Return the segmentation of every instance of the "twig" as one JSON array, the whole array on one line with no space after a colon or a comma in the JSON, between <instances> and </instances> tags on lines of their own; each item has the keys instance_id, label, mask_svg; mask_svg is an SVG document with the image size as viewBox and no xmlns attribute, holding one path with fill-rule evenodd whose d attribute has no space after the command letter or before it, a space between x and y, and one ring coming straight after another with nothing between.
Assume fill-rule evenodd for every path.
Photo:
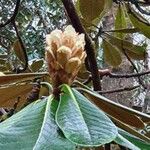
<instances>
[{"instance_id":1,"label":"twig","mask_svg":"<svg viewBox=\"0 0 150 150\"><path fill-rule=\"evenodd\" d=\"M110 73L107 75L111 78L129 78L143 76L149 74L150 74L150 70L147 71L139 73L123 74L118 74Z\"/></svg>"},{"instance_id":2,"label":"twig","mask_svg":"<svg viewBox=\"0 0 150 150\"><path fill-rule=\"evenodd\" d=\"M126 50L124 48L123 51L126 57L133 67L133 68L138 74L138 69L137 68L130 58L126 52ZM146 89L146 87L140 77L139 75L138 77L139 83L144 87L142 88Z\"/></svg>"},{"instance_id":3,"label":"twig","mask_svg":"<svg viewBox=\"0 0 150 150\"><path fill-rule=\"evenodd\" d=\"M109 30L103 30L102 33L109 32L118 32L129 33L133 33L138 32L140 31L136 28L127 28L129 29L123 28L125 29L121 29ZM127 32L127 30L128 30L128 31Z\"/></svg>"},{"instance_id":4,"label":"twig","mask_svg":"<svg viewBox=\"0 0 150 150\"><path fill-rule=\"evenodd\" d=\"M141 5L141 6L150 6L150 1L149 0L145 0L145 1L136 1L136 3L138 3L139 5ZM122 0L122 1L127 2L131 1L131 0ZM119 1L119 0L112 0L117 3L117 1ZM120 0L121 1L121 0Z\"/></svg>"},{"instance_id":5,"label":"twig","mask_svg":"<svg viewBox=\"0 0 150 150\"><path fill-rule=\"evenodd\" d=\"M88 79L81 83L84 84L85 84L85 85L90 83L92 80L92 76L90 74L88 78L86 78Z\"/></svg>"},{"instance_id":6,"label":"twig","mask_svg":"<svg viewBox=\"0 0 150 150\"><path fill-rule=\"evenodd\" d=\"M142 76L150 74L150 70L143 72L138 73L124 74L116 74L112 73L110 69L106 69L100 70L99 68L99 74L101 77L108 76L111 78L129 78Z\"/></svg>"},{"instance_id":7,"label":"twig","mask_svg":"<svg viewBox=\"0 0 150 150\"><path fill-rule=\"evenodd\" d=\"M94 90L101 90L100 77L99 78L98 68L96 60L96 57L94 51L94 47L90 38L86 32L79 18L73 3L72 0L62 0L62 2L65 8L69 18L70 18L70 20L76 31L80 33L84 33L85 34L85 38L86 42L85 49L86 51L89 64L91 73L92 75L93 84Z\"/></svg>"},{"instance_id":8,"label":"twig","mask_svg":"<svg viewBox=\"0 0 150 150\"><path fill-rule=\"evenodd\" d=\"M101 36L102 32L103 34L102 27L97 28L99 29L98 32L94 38L95 43L97 41L98 41L99 36Z\"/></svg>"},{"instance_id":9,"label":"twig","mask_svg":"<svg viewBox=\"0 0 150 150\"><path fill-rule=\"evenodd\" d=\"M20 2L22 0L18 0L16 1L16 5L14 11L14 12L11 18L6 21L5 23L1 23L0 26L0 28L4 27L9 24L13 21L14 21L17 15L19 10Z\"/></svg>"},{"instance_id":10,"label":"twig","mask_svg":"<svg viewBox=\"0 0 150 150\"><path fill-rule=\"evenodd\" d=\"M96 91L100 94L105 94L110 93L108 94L113 93L119 92L130 91L140 87L140 85L136 85L138 86L128 87L126 87L113 90L101 91Z\"/></svg>"},{"instance_id":11,"label":"twig","mask_svg":"<svg viewBox=\"0 0 150 150\"><path fill-rule=\"evenodd\" d=\"M24 68L17 68L14 70L18 73L24 72L28 67L28 58L25 46L22 40L17 27L15 21L15 19L12 23L15 29L17 37L21 46L22 50L24 54L25 60L25 64Z\"/></svg>"},{"instance_id":12,"label":"twig","mask_svg":"<svg viewBox=\"0 0 150 150\"><path fill-rule=\"evenodd\" d=\"M142 9L137 0L128 0L132 3L131 4L135 5L135 6L140 12L141 13L146 15L150 15L150 12L148 12L143 9Z\"/></svg>"}]
</instances>

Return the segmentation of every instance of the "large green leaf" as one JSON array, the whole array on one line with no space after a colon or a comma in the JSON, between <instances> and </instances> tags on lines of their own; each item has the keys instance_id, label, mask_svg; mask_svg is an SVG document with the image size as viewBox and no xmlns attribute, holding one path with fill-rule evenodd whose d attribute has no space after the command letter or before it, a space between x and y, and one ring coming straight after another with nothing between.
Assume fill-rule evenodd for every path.
<instances>
[{"instance_id":1,"label":"large green leaf","mask_svg":"<svg viewBox=\"0 0 150 150\"><path fill-rule=\"evenodd\" d=\"M77 10L80 17L80 19L83 25L87 31L87 32L91 30L95 30L95 26L94 28L93 25L97 26L101 20L104 15L109 11L112 5L112 0L106 0L108 1L102 0L77 0L76 5L76 10Z\"/></svg>"},{"instance_id":2,"label":"large green leaf","mask_svg":"<svg viewBox=\"0 0 150 150\"><path fill-rule=\"evenodd\" d=\"M120 135L121 135L129 141L135 145L141 149L139 150L149 150L150 146L150 143L146 143L146 142L140 139L125 131L119 128L118 129Z\"/></svg>"},{"instance_id":3,"label":"large green leaf","mask_svg":"<svg viewBox=\"0 0 150 150\"><path fill-rule=\"evenodd\" d=\"M59 105L56 114L56 121L66 137L67 138L71 141L78 144L78 145L87 146L97 146L102 145L106 143L108 143L115 139L118 133L116 128L115 126L107 116L99 109L93 104L86 99L83 95L74 89L73 90L68 86L63 84L62 88L62 92Z\"/></svg>"},{"instance_id":4,"label":"large green leaf","mask_svg":"<svg viewBox=\"0 0 150 150\"><path fill-rule=\"evenodd\" d=\"M116 143L125 147L129 148L133 150L141 150L133 144L125 138L119 134L118 134L117 138L114 140Z\"/></svg>"},{"instance_id":5,"label":"large green leaf","mask_svg":"<svg viewBox=\"0 0 150 150\"><path fill-rule=\"evenodd\" d=\"M125 14L124 6L120 4L117 11L116 15L115 24L115 29L123 29L127 27L127 24ZM124 36L124 34L122 33L116 33L116 36L122 39Z\"/></svg>"},{"instance_id":6,"label":"large green leaf","mask_svg":"<svg viewBox=\"0 0 150 150\"><path fill-rule=\"evenodd\" d=\"M145 55L146 49L144 47L137 45L134 44L126 40L123 40L121 39L107 34L106 36L111 44L116 46L123 54L125 50L126 54L127 52L127 55L133 59L137 60L141 60L145 59Z\"/></svg>"},{"instance_id":7,"label":"large green leaf","mask_svg":"<svg viewBox=\"0 0 150 150\"><path fill-rule=\"evenodd\" d=\"M103 40L103 44L104 54L104 58L107 63L114 67L116 67L120 65L122 61L121 54L117 47L113 46L112 44L105 40Z\"/></svg>"},{"instance_id":8,"label":"large green leaf","mask_svg":"<svg viewBox=\"0 0 150 150\"><path fill-rule=\"evenodd\" d=\"M127 6L128 11L128 15L134 27L138 28L147 38L150 38L150 26L149 22L138 13L132 8L132 9Z\"/></svg>"},{"instance_id":9,"label":"large green leaf","mask_svg":"<svg viewBox=\"0 0 150 150\"><path fill-rule=\"evenodd\" d=\"M79 8L83 18L89 22L90 22L97 18L102 12L105 6L105 0L85 0L87 1L83 0L79 0Z\"/></svg>"},{"instance_id":10,"label":"large green leaf","mask_svg":"<svg viewBox=\"0 0 150 150\"><path fill-rule=\"evenodd\" d=\"M52 101L52 97L51 95L48 99L40 100L42 101L37 101L31 104L19 112L0 124L0 148L5 150L9 149L18 150L22 149L25 150L41 150L39 149L46 150L61 150L59 149L68 150L74 150L75 146L69 141L65 138L64 137L61 131L56 124L54 120L55 114L55 112L57 108L58 102L55 100Z\"/></svg>"}]
</instances>

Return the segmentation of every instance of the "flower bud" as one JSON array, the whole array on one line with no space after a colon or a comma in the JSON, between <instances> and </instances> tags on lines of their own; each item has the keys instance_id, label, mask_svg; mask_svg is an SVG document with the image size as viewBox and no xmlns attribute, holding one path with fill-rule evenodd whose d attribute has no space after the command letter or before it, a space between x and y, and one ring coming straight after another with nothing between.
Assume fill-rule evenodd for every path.
<instances>
[{"instance_id":1,"label":"flower bud","mask_svg":"<svg viewBox=\"0 0 150 150\"><path fill-rule=\"evenodd\" d=\"M85 51L84 51L81 56L80 59L82 63L84 63L86 56L87 56Z\"/></svg>"},{"instance_id":2,"label":"flower bud","mask_svg":"<svg viewBox=\"0 0 150 150\"><path fill-rule=\"evenodd\" d=\"M78 57L74 57L70 59L69 60L66 64L65 67L65 71L70 74L70 73L75 74L77 72L78 72L79 69L81 65L81 61Z\"/></svg>"},{"instance_id":3,"label":"flower bud","mask_svg":"<svg viewBox=\"0 0 150 150\"><path fill-rule=\"evenodd\" d=\"M51 78L52 78L53 84L55 86L57 86L64 83L69 84L71 84L75 78L81 66L84 62L86 55L86 54L84 50L85 43L84 34L78 34L75 30L71 25L70 25L65 28L64 32L63 32L60 30L56 29L46 36L46 45L47 43L46 51L47 49L46 55L46 59L48 63L48 66Z\"/></svg>"},{"instance_id":4,"label":"flower bud","mask_svg":"<svg viewBox=\"0 0 150 150\"><path fill-rule=\"evenodd\" d=\"M47 46L46 49L46 59L47 57L49 62L54 61L55 57L53 51L52 51L50 46Z\"/></svg>"},{"instance_id":5,"label":"flower bud","mask_svg":"<svg viewBox=\"0 0 150 150\"><path fill-rule=\"evenodd\" d=\"M62 31L57 29L53 31L52 30L51 34L46 35L46 43L50 48L51 46L51 49L53 52L55 56L57 50L62 44Z\"/></svg>"},{"instance_id":6,"label":"flower bud","mask_svg":"<svg viewBox=\"0 0 150 150\"><path fill-rule=\"evenodd\" d=\"M63 67L65 65L68 60L71 56L72 51L71 50L71 49L65 46L61 46L57 51L57 59L58 63L62 65Z\"/></svg>"}]
</instances>

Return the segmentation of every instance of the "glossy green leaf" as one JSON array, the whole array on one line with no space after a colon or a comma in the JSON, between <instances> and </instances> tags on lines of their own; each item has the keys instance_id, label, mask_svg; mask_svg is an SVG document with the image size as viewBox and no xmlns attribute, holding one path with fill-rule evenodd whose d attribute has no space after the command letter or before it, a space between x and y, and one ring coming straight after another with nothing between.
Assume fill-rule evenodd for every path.
<instances>
[{"instance_id":1,"label":"glossy green leaf","mask_svg":"<svg viewBox=\"0 0 150 150\"><path fill-rule=\"evenodd\" d=\"M150 25L148 21L144 19L143 18L142 16L135 11L133 10L135 9L131 8L133 9L128 11L128 15L131 21L134 26L135 27L139 29L147 38L150 38Z\"/></svg>"},{"instance_id":2,"label":"glossy green leaf","mask_svg":"<svg viewBox=\"0 0 150 150\"><path fill-rule=\"evenodd\" d=\"M111 0L106 0L108 1L105 0L105 4L104 8L99 17L101 20L104 15L105 17L105 14L107 14L111 8L113 3L113 1Z\"/></svg>"},{"instance_id":3,"label":"glossy green leaf","mask_svg":"<svg viewBox=\"0 0 150 150\"><path fill-rule=\"evenodd\" d=\"M145 59L145 55L146 49L144 47L137 45L134 44L126 40L123 40L121 39L107 34L106 36L111 44L116 46L123 54L124 52L125 51L130 58L137 60L141 60Z\"/></svg>"},{"instance_id":4,"label":"glossy green leaf","mask_svg":"<svg viewBox=\"0 0 150 150\"><path fill-rule=\"evenodd\" d=\"M63 85L61 91L62 89L62 92L59 105L56 114L56 122L63 132L66 138L67 138L71 141L79 145L86 146L97 146L102 145L106 143L108 143L115 139L118 133L116 128L115 126L107 116L99 109L93 104L86 99L83 95L74 89L72 91L69 86L65 85Z\"/></svg>"},{"instance_id":5,"label":"glossy green leaf","mask_svg":"<svg viewBox=\"0 0 150 150\"><path fill-rule=\"evenodd\" d=\"M76 3L76 9L78 12L79 17L80 15L80 19L83 25L87 31L87 32L93 30L97 29L94 27L97 26L100 22L103 16L108 12L112 5L112 0L102 1L104 0L90 0L86 1L82 0L78 0ZM104 9L101 9L102 8ZM93 26L94 25L96 26Z\"/></svg>"},{"instance_id":6,"label":"glossy green leaf","mask_svg":"<svg viewBox=\"0 0 150 150\"><path fill-rule=\"evenodd\" d=\"M103 10L105 6L105 0L85 0L87 1L83 0L79 0L79 8L83 18L87 21L90 22L99 17L99 16Z\"/></svg>"},{"instance_id":7,"label":"glossy green leaf","mask_svg":"<svg viewBox=\"0 0 150 150\"><path fill-rule=\"evenodd\" d=\"M61 150L59 149L68 150L73 150L75 149L75 145L73 144L64 137L61 131L56 124L54 119L55 117L55 112L57 108L58 102L55 100L52 101L52 97L50 96L47 100L47 98L43 100L39 100L31 104L19 112L0 124L0 148L8 150L6 149L18 150L22 149L27 150L41 150L39 149L46 150Z\"/></svg>"},{"instance_id":8,"label":"glossy green leaf","mask_svg":"<svg viewBox=\"0 0 150 150\"><path fill-rule=\"evenodd\" d=\"M118 129L120 135L121 135L129 141L135 145L141 149L139 150L149 150L150 146L150 143L148 143L140 139L125 131L119 128Z\"/></svg>"},{"instance_id":9,"label":"glossy green leaf","mask_svg":"<svg viewBox=\"0 0 150 150\"><path fill-rule=\"evenodd\" d=\"M123 29L127 27L127 24L125 14L125 10L123 5L121 3L118 7L116 15L115 24L115 29ZM120 39L124 38L124 34L122 33L116 33L115 35L120 38L122 38Z\"/></svg>"},{"instance_id":10,"label":"glossy green leaf","mask_svg":"<svg viewBox=\"0 0 150 150\"><path fill-rule=\"evenodd\" d=\"M116 67L120 65L122 61L121 54L117 47L113 46L112 44L105 40L103 40L103 44L104 56L105 61L110 65L114 67Z\"/></svg>"},{"instance_id":11,"label":"glossy green leaf","mask_svg":"<svg viewBox=\"0 0 150 150\"><path fill-rule=\"evenodd\" d=\"M133 144L121 135L119 133L117 137L114 141L118 144L128 148L132 150L141 150Z\"/></svg>"}]
</instances>

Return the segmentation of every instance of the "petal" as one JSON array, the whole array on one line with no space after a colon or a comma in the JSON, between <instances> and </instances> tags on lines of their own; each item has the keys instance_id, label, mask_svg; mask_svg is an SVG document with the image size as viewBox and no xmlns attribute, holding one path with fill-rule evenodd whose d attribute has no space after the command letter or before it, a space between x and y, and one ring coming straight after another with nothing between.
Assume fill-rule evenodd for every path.
<instances>
[{"instance_id":1,"label":"petal","mask_svg":"<svg viewBox=\"0 0 150 150\"><path fill-rule=\"evenodd\" d=\"M61 46L57 51L57 59L58 63L62 65L63 67L67 62L68 60L71 56L71 51L72 53L71 49L65 46Z\"/></svg>"},{"instance_id":2,"label":"petal","mask_svg":"<svg viewBox=\"0 0 150 150\"><path fill-rule=\"evenodd\" d=\"M56 46L57 44L57 49L60 45L61 47L62 41L62 31L57 29L53 31L49 34L47 35L46 36L46 41L47 45L52 46L53 46L52 43L54 44L54 42Z\"/></svg>"},{"instance_id":3,"label":"petal","mask_svg":"<svg viewBox=\"0 0 150 150\"><path fill-rule=\"evenodd\" d=\"M69 60L66 64L65 67L65 71L70 74L70 73L75 74L77 72L78 72L79 69L81 65L81 62L79 58L78 57L74 57L70 59Z\"/></svg>"}]
</instances>

